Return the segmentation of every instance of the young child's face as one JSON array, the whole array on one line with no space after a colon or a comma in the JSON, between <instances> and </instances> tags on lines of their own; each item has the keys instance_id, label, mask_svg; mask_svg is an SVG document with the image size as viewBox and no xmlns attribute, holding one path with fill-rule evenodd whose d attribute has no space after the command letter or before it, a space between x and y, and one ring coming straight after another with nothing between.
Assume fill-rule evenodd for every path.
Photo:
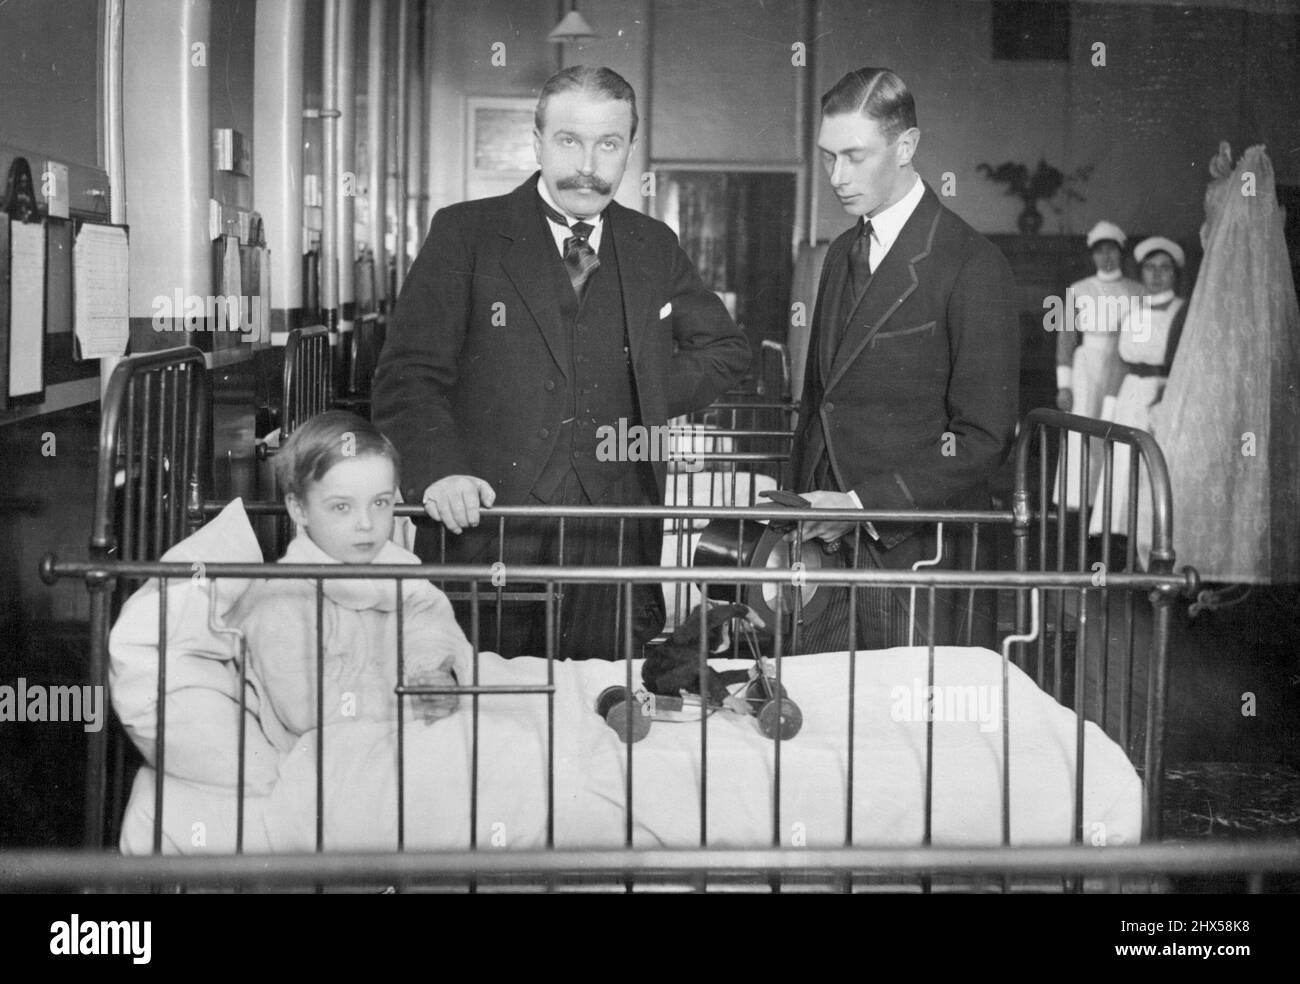
<instances>
[{"instance_id":1,"label":"young child's face","mask_svg":"<svg viewBox=\"0 0 1300 984\"><path fill-rule=\"evenodd\" d=\"M392 462L382 455L372 454L341 459L320 480L309 487L303 497L289 495L285 501L290 514L320 549L339 562L359 564L372 562L389 539L393 530L396 481Z\"/></svg>"}]
</instances>

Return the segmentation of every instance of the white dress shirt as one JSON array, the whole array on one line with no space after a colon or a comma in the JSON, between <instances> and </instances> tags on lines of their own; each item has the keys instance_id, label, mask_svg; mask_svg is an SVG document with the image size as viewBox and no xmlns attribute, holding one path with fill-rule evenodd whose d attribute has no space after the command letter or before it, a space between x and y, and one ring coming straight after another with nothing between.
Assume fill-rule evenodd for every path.
<instances>
[{"instance_id":1,"label":"white dress shirt","mask_svg":"<svg viewBox=\"0 0 1300 984\"><path fill-rule=\"evenodd\" d=\"M924 195L925 185L917 175L912 186L899 201L885 208L875 215L868 217L872 225L872 232L868 260L870 269L873 274L900 234L902 229Z\"/></svg>"}]
</instances>

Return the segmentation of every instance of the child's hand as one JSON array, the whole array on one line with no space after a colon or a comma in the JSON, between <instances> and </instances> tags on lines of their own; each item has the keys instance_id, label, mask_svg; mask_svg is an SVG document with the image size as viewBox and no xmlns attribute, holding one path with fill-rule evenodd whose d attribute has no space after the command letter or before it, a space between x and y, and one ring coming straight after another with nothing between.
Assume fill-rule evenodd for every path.
<instances>
[{"instance_id":1,"label":"child's hand","mask_svg":"<svg viewBox=\"0 0 1300 984\"><path fill-rule=\"evenodd\" d=\"M420 718L427 724L450 715L457 709L459 702L459 694L426 694L417 696L415 706ZM410 684L416 686L456 686L457 682L450 672L439 670L412 676Z\"/></svg>"}]
</instances>

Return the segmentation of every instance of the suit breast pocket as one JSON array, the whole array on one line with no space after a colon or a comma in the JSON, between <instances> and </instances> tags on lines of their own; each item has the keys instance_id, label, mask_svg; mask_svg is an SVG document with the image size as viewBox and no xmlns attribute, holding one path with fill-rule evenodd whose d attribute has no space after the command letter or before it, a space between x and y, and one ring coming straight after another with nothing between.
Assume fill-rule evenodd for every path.
<instances>
[{"instance_id":1,"label":"suit breast pocket","mask_svg":"<svg viewBox=\"0 0 1300 984\"><path fill-rule=\"evenodd\" d=\"M937 325L936 319L919 325L878 332L871 339L872 346L896 340L919 340L933 334Z\"/></svg>"}]
</instances>

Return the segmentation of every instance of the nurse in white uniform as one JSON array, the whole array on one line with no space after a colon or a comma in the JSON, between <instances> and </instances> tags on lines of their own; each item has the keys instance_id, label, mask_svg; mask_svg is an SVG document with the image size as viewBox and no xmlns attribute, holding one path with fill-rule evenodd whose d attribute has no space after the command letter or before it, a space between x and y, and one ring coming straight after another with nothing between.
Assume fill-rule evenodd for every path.
<instances>
[{"instance_id":1,"label":"nurse in white uniform","mask_svg":"<svg viewBox=\"0 0 1300 984\"><path fill-rule=\"evenodd\" d=\"M1117 224L1100 220L1085 237L1097 272L1072 284L1069 289L1074 321L1057 334L1057 408L1086 417L1099 417L1105 397L1116 395L1124 374L1119 352L1119 313L1144 292L1140 284L1122 275L1121 258L1126 236ZM1073 433L1068 437L1068 469L1066 479L1066 501L1068 509L1080 509L1081 436ZM1091 494L1100 476L1101 441L1091 442L1089 477L1083 485ZM1053 503L1060 502L1060 470L1058 466Z\"/></svg>"},{"instance_id":2,"label":"nurse in white uniform","mask_svg":"<svg viewBox=\"0 0 1300 984\"><path fill-rule=\"evenodd\" d=\"M1141 308L1125 310L1121 316L1118 351L1126 372L1116 397L1105 399L1101 417L1135 429L1150 430L1150 409L1161 399L1187 312L1186 301L1176 294L1178 275L1186 260L1182 249L1171 240L1157 236L1142 241L1135 247L1134 257L1139 262L1147 295ZM1126 535L1128 527L1127 495L1129 484L1130 451L1126 446L1115 446L1111 531ZM1137 524L1138 554L1144 567L1150 547L1151 513L1149 475L1140 474ZM1099 488L1091 519L1090 534L1102 533L1102 500Z\"/></svg>"}]
</instances>

